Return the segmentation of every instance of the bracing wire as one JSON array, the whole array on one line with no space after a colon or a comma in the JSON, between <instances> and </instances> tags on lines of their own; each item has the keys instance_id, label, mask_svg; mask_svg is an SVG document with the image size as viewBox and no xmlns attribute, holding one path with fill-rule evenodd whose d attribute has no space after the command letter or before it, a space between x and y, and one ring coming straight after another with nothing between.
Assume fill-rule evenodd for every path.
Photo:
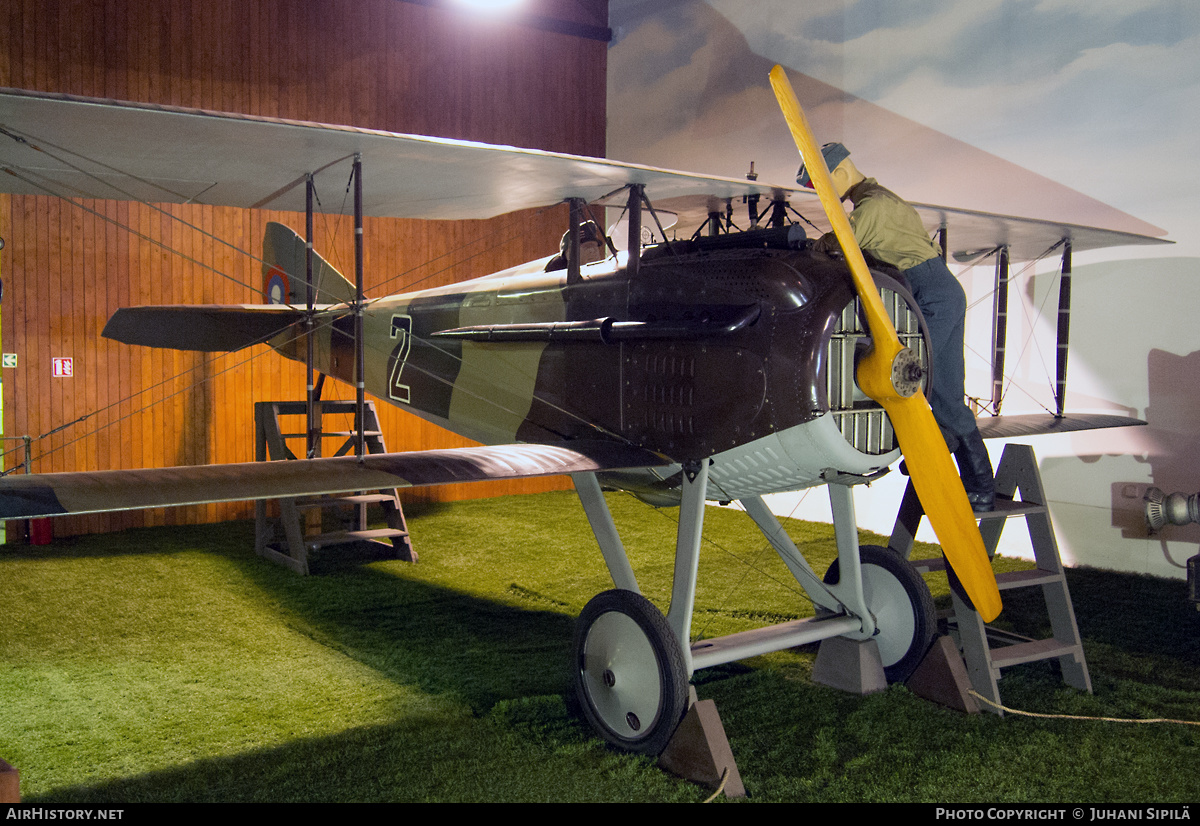
<instances>
[{"instance_id":1,"label":"bracing wire","mask_svg":"<svg viewBox=\"0 0 1200 826\"><path fill-rule=\"evenodd\" d=\"M750 559L740 555L725 547L710 536L704 535L704 541L742 564L745 569L742 576L729 584L724 602L728 602L752 573L757 572L804 599L811 600L804 591L793 582L784 580L766 569L761 562L764 554L768 554L772 549L770 543L764 542ZM171 398L194 389L223 375L253 362L261 356L267 353L263 352L240 358L228 365L181 389L175 391L143 407L120 416L51 450L38 455L39 459L55 451L64 449L70 445L121 422ZM137 231L131 227L121 225L118 221L73 199L51 191L50 194L57 195L78 208L119 226L141 239L176 255L189 262L250 289L255 288L205 262L178 250L172 249L170 245ZM91 417L117 407L147 393L152 393L182 377L211 365L207 362L192 367L177 376L166 378L149 387L98 410L84 415L73 421L57 427L38 437L40 440L87 420ZM436 269L415 283L420 283L436 276L450 267L459 266L486 252L486 248L463 258L457 257L472 244L494 241L494 237L479 237L430 261L422 262L421 267L426 267L449 256L454 256L454 260L446 267ZM253 260L262 263L261 259L246 251L242 250L179 216L154 205L147 205L169 219L176 221L208 238L229 248ZM379 285L385 287L415 272L417 267L398 274ZM593 427L599 427L594 423L586 422L583 418L558 408L562 412ZM490 399L480 399L503 410L503 406ZM385 350L376 346L371 348L376 355L384 354ZM443 378L427 373L432 378L445 383L452 383ZM330 224L327 213L323 213L326 227ZM508 237L508 242L520 237L522 233ZM26 183L38 184L25 176ZM436 347L433 343L426 340L425 345ZM793 207L791 211L803 218ZM39 186L42 190L49 191L46 186ZM698 631L703 634L708 625ZM709 620L709 624L716 618L715 614ZM349 193L350 188L348 183L345 192ZM414 284L410 281L407 286L411 288ZM123 193L131 197L132 193ZM671 518L663 513L664 518ZM7 169L12 174L18 174ZM505 411L511 413L517 411Z\"/></svg>"},{"instance_id":2,"label":"bracing wire","mask_svg":"<svg viewBox=\"0 0 1200 826\"><path fill-rule=\"evenodd\" d=\"M757 574L773 582L811 604L815 604L812 599L794 579L783 579L764 567L762 559L775 549L765 539L750 557L734 551L712 538L710 531L706 527L702 535L702 541L743 566L743 573L738 579L729 582L723 595L715 601L717 608L706 612L709 616L703 625L697 625L692 629L695 635L702 638L708 629L743 586L751 575ZM796 511L803 503L813 488L804 491L785 519L793 519ZM653 510L673 525L678 526L678 520L666 512L666 508L654 508ZM622 491L625 495L636 498L635 494L628 491ZM693 622L698 618L694 613Z\"/></svg>"},{"instance_id":3,"label":"bracing wire","mask_svg":"<svg viewBox=\"0 0 1200 826\"><path fill-rule=\"evenodd\" d=\"M725 606L730 604L752 574L756 573L772 581L815 606L811 596L793 580L784 580L762 567L761 560L775 549L765 539L758 547L752 559L748 560L714 541L706 534L704 540L732 558L740 562L744 568L742 576L730 582L719 602L718 613ZM793 519L796 511L805 500L813 488L809 488L804 491L785 519ZM717 617L717 612L712 612L703 626L697 629L697 634L702 637Z\"/></svg>"},{"instance_id":4,"label":"bracing wire","mask_svg":"<svg viewBox=\"0 0 1200 826\"><path fill-rule=\"evenodd\" d=\"M1039 255L1028 261L1015 273L1010 272L1006 282L1011 286L1021 279L1037 273L1031 271L1064 243L1060 240L1051 245ZM1004 383L1001 395L1002 402L1011 390L1017 390L1048 413L1053 413L1037 397L1018 383L1012 374L1004 375ZM1017 357L1013 363L1019 363L1031 344L1036 347L1033 325L1022 343ZM994 288L967 305L967 312L983 303L992 301L996 293ZM966 265L965 269L979 266L990 256L999 252L1001 248L997 247ZM991 364L991 356L981 353L975 348L968 346L967 350L974 356L987 363ZM1037 310L1041 313L1050 294L1048 290ZM1042 359L1043 369L1047 369L1044 358Z\"/></svg>"},{"instance_id":5,"label":"bracing wire","mask_svg":"<svg viewBox=\"0 0 1200 826\"><path fill-rule=\"evenodd\" d=\"M1037 343L1034 333L1033 325L1031 323L1029 333L1026 337L1018 354L1017 353L1016 364L1020 364L1031 343L1037 351L1044 371L1049 375L1049 369L1046 364L1045 360L1040 348ZM1008 392L1014 387L1018 386L1015 381L1015 377L1006 377L1008 380L1002 391L1001 398L1002 400L1007 397ZM1041 303L1038 307L1038 314L1040 315L1049 299L1051 292L1047 291ZM1026 308L1023 301L1021 304L1023 314ZM1022 392L1024 392L1032 398L1032 394L1030 394L1022 388ZM1022 270L1022 275L1030 267L1027 267ZM1043 404L1042 407L1050 412ZM1043 257L1048 254L1049 250Z\"/></svg>"},{"instance_id":6,"label":"bracing wire","mask_svg":"<svg viewBox=\"0 0 1200 826\"><path fill-rule=\"evenodd\" d=\"M221 369L202 380L189 385L110 421L33 457L38 460L42 459L180 394L191 391L230 371L246 366L268 352L263 352L241 359L229 367ZM118 227L147 242L196 265L229 279L242 286L254 288L204 262L165 243L140 232L112 217L90 207L73 198L52 191L42 184L22 178L36 187ZM454 256L446 265L433 270L415 283L426 281L488 252L486 247L463 258L457 256L470 246L496 240L494 235L479 237L389 279L384 284L390 284L433 263ZM176 375L167 377L124 398L87 413L68 423L59 425L35 438L39 441L51 436L170 384L204 366L199 363ZM511 219L501 226L502 243L510 243L529 233L529 229L515 230L519 219ZM598 425L543 399L543 402L572 418L612 437L616 436ZM216 238L212 234L171 213L150 205L160 213L189 227L210 238ZM247 251L222 241L224 245L255 261L262 260ZM429 346L434 347L452 358L457 358L454 354L439 347L435 343L423 340ZM516 412L507 409L493 400L478 398L511 414ZM447 379L427 373L432 379L447 384L452 384ZM314 333L333 323L332 319L314 328ZM287 329L284 328L256 343L262 343ZM371 347L372 352L378 355L385 353L379 347ZM554 205L537 211L535 215L543 213ZM22 463L7 472L24 467Z\"/></svg>"},{"instance_id":7,"label":"bracing wire","mask_svg":"<svg viewBox=\"0 0 1200 826\"><path fill-rule=\"evenodd\" d=\"M161 190L173 200L189 203L193 200L153 182L147 181L131 173L85 158L72 151L59 147L52 143L4 128L0 132L71 169L82 176L113 190L125 199L149 208L163 216L260 265L267 263L262 258L229 242L159 205L139 199L134 193L117 185L113 180L103 179L65 157L70 155L100 166L116 174ZM116 225L147 242L163 248L194 264L236 284L257 292L257 287L219 270L211 265L168 247L163 243L136 231L97 211L84 206L72 196L56 188L29 171L16 167L4 167L3 171L48 195L62 199L100 218ZM346 212L346 203L350 190L349 181L345 187L342 207L337 211L339 225ZM406 274L401 273L379 287L384 287ZM321 213L327 229L329 225L328 213ZM327 165L325 169L350 158L347 157ZM452 249L438 258L453 254L457 251ZM48 151L45 147L52 147L61 154ZM442 271L436 271L426 278L430 278ZM319 196L314 187L314 194L319 202Z\"/></svg>"},{"instance_id":8,"label":"bracing wire","mask_svg":"<svg viewBox=\"0 0 1200 826\"><path fill-rule=\"evenodd\" d=\"M100 178L82 166L67 159L68 154L102 167L116 174L160 190L170 196L172 200L189 203L194 200L128 172L85 158L70 150L64 149L46 141L18 133L8 128L0 130L5 135L77 172L82 176L113 190L127 200L140 204L220 245L259 264L265 263L262 259L166 209L158 204L142 200L129 190L121 188L112 180ZM161 246L195 264L235 283L253 290L257 289L205 263L168 248L159 242L117 222L102 213L83 206L70 195L60 191L31 171L19 167L5 166L3 171L50 195L71 203L95 216L111 222L149 243ZM61 154L48 151L45 146L51 146Z\"/></svg>"}]
</instances>

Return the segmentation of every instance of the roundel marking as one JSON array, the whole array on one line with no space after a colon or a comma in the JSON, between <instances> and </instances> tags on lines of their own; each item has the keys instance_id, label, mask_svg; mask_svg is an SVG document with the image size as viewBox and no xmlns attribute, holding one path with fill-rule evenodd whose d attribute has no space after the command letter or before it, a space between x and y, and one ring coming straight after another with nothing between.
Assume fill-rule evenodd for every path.
<instances>
[{"instance_id":1,"label":"roundel marking","mask_svg":"<svg viewBox=\"0 0 1200 826\"><path fill-rule=\"evenodd\" d=\"M288 293L288 279L286 273L277 267L272 267L266 278L264 293L268 304L286 304Z\"/></svg>"}]
</instances>

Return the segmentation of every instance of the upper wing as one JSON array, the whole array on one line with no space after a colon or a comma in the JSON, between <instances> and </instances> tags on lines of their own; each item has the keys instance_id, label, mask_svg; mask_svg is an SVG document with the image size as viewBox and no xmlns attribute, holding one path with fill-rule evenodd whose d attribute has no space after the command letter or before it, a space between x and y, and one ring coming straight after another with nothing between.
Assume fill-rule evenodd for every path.
<instances>
[{"instance_id":1,"label":"upper wing","mask_svg":"<svg viewBox=\"0 0 1200 826\"><path fill-rule=\"evenodd\" d=\"M570 197L596 201L629 183L647 184L656 206L679 212L681 228L699 226L721 199L782 194L824 232L830 229L812 192L739 179L691 174L596 158L365 129L172 107L0 89L0 164L0 192L154 202L183 202L303 211L305 177L360 155L365 169L364 213L376 216L436 219L487 218L521 209L549 205ZM1169 243L1150 236L915 203L930 232L946 227L951 255L963 260L1005 244L1013 261L1037 258L1062 239L1070 239L1076 252L1113 246ZM320 208L328 212L350 209L343 199L330 198Z\"/></svg>"},{"instance_id":2,"label":"upper wing","mask_svg":"<svg viewBox=\"0 0 1200 826\"><path fill-rule=\"evenodd\" d=\"M1035 260L1045 255L1062 240L1069 240L1075 253L1118 246L1171 244L1168 240L1144 235L1059 222L1039 220L924 204L913 204L931 233L945 227L949 255L961 263L967 263L1001 246L1008 246L1010 261Z\"/></svg>"},{"instance_id":3,"label":"upper wing","mask_svg":"<svg viewBox=\"0 0 1200 826\"><path fill-rule=\"evenodd\" d=\"M526 208L555 204L569 197L596 200L630 183L647 184L659 198L695 194L735 197L756 194L769 196L775 187L745 180L688 174L603 159L347 127L161 106L0 89L0 167L10 174L0 176L0 192L154 202L185 202L298 211L305 211L305 177L360 154L364 169L364 213L373 216L437 219L486 218ZM321 209L334 212L343 208L342 199L329 199Z\"/></svg>"},{"instance_id":4,"label":"upper wing","mask_svg":"<svg viewBox=\"0 0 1200 826\"><path fill-rule=\"evenodd\" d=\"M1130 245L1154 245L1174 243L1161 238L1062 222L1041 220L933 205L913 203L926 229L932 234L945 228L949 255L957 261L966 263L1001 246L1008 246L1010 261L1038 260L1064 239L1071 241L1073 253ZM724 215L725 205L717 199L700 196L685 196L676 198L654 198L655 207L667 209L676 214L680 228L700 226L712 210ZM817 229L808 228L810 232L825 233L832 229L816 195L808 190L790 190L786 192L790 205ZM742 221L742 213L735 210L734 221Z\"/></svg>"},{"instance_id":5,"label":"upper wing","mask_svg":"<svg viewBox=\"0 0 1200 826\"><path fill-rule=\"evenodd\" d=\"M370 455L362 458L342 457L183 467L17 475L0 478L0 519L25 518L323 494L657 466L667 464L657 454L612 442L572 442L570 447L547 445L510 445Z\"/></svg>"}]
</instances>

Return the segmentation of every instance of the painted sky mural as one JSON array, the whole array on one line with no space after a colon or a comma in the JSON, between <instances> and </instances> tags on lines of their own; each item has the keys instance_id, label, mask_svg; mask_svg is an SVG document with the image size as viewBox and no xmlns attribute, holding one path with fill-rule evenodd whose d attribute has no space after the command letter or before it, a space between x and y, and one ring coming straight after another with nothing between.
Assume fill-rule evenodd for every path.
<instances>
[{"instance_id":1,"label":"painted sky mural","mask_svg":"<svg viewBox=\"0 0 1200 826\"><path fill-rule=\"evenodd\" d=\"M1194 492L1200 488L1200 204L1200 159L1193 147L1200 119L1200 3L1164 0L804 0L612 0L610 21L615 33L609 54L608 155L625 160L737 176L753 161L762 181L793 181L797 160L765 77L774 62L789 68L820 140L844 140L860 169L911 200L1166 236L1173 246L1118 249L1076 257L1069 408L1134 414L1150 422L1146 428L1034 439L1065 557L1076 562L1179 577L1200 543L1200 526L1149 539L1141 525L1141 496L1147 486ZM1018 272L1009 336L1020 352L1004 412L1038 412L1049 402L1057 259ZM986 394L993 271L979 267L959 272L970 299L968 393ZM860 519L871 528L888 532L901 487L893 482L859 492ZM798 513L817 519L828 503L810 495ZM1024 539L1013 529L1003 548L1015 553Z\"/></svg>"}]
</instances>

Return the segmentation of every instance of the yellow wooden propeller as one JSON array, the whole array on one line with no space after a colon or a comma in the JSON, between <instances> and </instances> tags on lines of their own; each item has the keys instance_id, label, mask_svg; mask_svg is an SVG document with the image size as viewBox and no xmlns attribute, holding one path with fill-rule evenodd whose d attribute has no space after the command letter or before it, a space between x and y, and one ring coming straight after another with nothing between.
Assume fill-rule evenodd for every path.
<instances>
[{"instance_id":1,"label":"yellow wooden propeller","mask_svg":"<svg viewBox=\"0 0 1200 826\"><path fill-rule=\"evenodd\" d=\"M877 290L810 127L783 69L777 65L770 72L771 84L800 153L848 263L872 339L872 347L857 365L856 380L863 392L883 407L889 418L906 461L910 477L946 557L978 613L986 622L996 618L1002 607L997 584L973 512L945 442L929 406L912 375L913 356L901 344Z\"/></svg>"}]
</instances>

